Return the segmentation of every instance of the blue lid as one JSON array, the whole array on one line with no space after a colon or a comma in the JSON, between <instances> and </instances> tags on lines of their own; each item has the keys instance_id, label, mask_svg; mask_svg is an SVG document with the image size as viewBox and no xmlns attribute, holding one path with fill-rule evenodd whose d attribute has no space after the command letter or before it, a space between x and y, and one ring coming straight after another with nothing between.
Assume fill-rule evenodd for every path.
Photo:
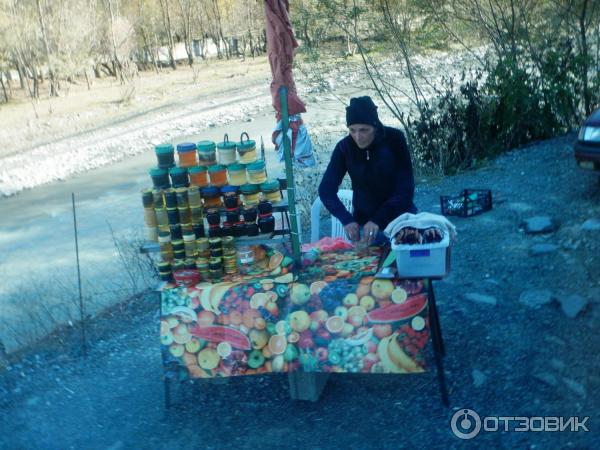
<instances>
[{"instance_id":1,"label":"blue lid","mask_svg":"<svg viewBox=\"0 0 600 450\"><path fill-rule=\"evenodd\" d=\"M185 143L183 143L177 144L177 151L180 152L184 152L195 151L196 149L196 144L187 142Z\"/></svg>"},{"instance_id":2,"label":"blue lid","mask_svg":"<svg viewBox=\"0 0 600 450\"><path fill-rule=\"evenodd\" d=\"M233 192L239 192L239 186L228 185L221 187L221 191L222 193Z\"/></svg>"},{"instance_id":3,"label":"blue lid","mask_svg":"<svg viewBox=\"0 0 600 450\"><path fill-rule=\"evenodd\" d=\"M207 196L211 197L214 196L219 195L219 188L215 187L205 187L207 188L203 188L201 192L203 196Z\"/></svg>"}]
</instances>

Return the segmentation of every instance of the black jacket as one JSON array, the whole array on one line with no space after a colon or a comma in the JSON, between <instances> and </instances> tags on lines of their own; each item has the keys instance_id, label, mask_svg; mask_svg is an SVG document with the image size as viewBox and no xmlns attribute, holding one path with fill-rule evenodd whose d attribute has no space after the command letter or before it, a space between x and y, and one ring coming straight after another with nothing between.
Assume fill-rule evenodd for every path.
<instances>
[{"instance_id":1,"label":"black jacket","mask_svg":"<svg viewBox=\"0 0 600 450\"><path fill-rule=\"evenodd\" d=\"M398 129L381 126L377 131L374 141L368 148L360 150L350 135L339 141L334 150L319 187L319 195L322 202L329 211L334 216L344 225L355 221L362 225L369 221L375 222L383 231L387 224L401 214L407 212L417 213L413 202L414 188L414 181L410 156L404 134ZM337 196L338 188L347 172L350 176L353 193L353 214L347 211Z\"/></svg>"}]
</instances>

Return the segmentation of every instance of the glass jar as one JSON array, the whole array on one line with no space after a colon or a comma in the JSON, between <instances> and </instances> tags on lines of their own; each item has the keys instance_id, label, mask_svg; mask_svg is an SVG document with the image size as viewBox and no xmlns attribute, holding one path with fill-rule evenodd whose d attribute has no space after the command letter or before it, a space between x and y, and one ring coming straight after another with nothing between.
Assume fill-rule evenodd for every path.
<instances>
[{"instance_id":1,"label":"glass jar","mask_svg":"<svg viewBox=\"0 0 600 450\"><path fill-rule=\"evenodd\" d=\"M239 208L235 207L236 208L230 208L226 209L226 221L228 222L235 223L239 221L240 219L240 213Z\"/></svg>"},{"instance_id":2,"label":"glass jar","mask_svg":"<svg viewBox=\"0 0 600 450\"><path fill-rule=\"evenodd\" d=\"M272 203L264 200L259 202L258 207L259 214L263 215L272 213L273 209Z\"/></svg>"},{"instance_id":3,"label":"glass jar","mask_svg":"<svg viewBox=\"0 0 600 450\"><path fill-rule=\"evenodd\" d=\"M174 251L183 251L185 247L184 246L184 242L182 238L178 238L180 239L172 239L171 242L173 250Z\"/></svg>"},{"instance_id":4,"label":"glass jar","mask_svg":"<svg viewBox=\"0 0 600 450\"><path fill-rule=\"evenodd\" d=\"M162 189L153 189L152 192L153 200L153 204L155 208L161 208L165 206L165 202Z\"/></svg>"},{"instance_id":5,"label":"glass jar","mask_svg":"<svg viewBox=\"0 0 600 450\"><path fill-rule=\"evenodd\" d=\"M240 273L245 274L249 273L252 269L254 264L254 251L248 247L244 247L239 249L237 254L238 258L238 266Z\"/></svg>"},{"instance_id":6,"label":"glass jar","mask_svg":"<svg viewBox=\"0 0 600 450\"><path fill-rule=\"evenodd\" d=\"M190 184L194 186L202 187L206 187L209 185L208 172L206 167L198 166L188 167L188 172L190 180Z\"/></svg>"},{"instance_id":7,"label":"glass jar","mask_svg":"<svg viewBox=\"0 0 600 450\"><path fill-rule=\"evenodd\" d=\"M166 189L171 187L171 183L169 179L169 172L167 169L159 168L152 168L149 172L151 178L155 189Z\"/></svg>"},{"instance_id":8,"label":"glass jar","mask_svg":"<svg viewBox=\"0 0 600 450\"><path fill-rule=\"evenodd\" d=\"M179 210L175 207L173 208L167 208L168 222L171 226L179 224L180 220L179 214Z\"/></svg>"},{"instance_id":9,"label":"glass jar","mask_svg":"<svg viewBox=\"0 0 600 450\"><path fill-rule=\"evenodd\" d=\"M220 210L216 208L209 208L211 209L207 209L206 214L207 221L209 225L209 226L220 225L221 219Z\"/></svg>"},{"instance_id":10,"label":"glass jar","mask_svg":"<svg viewBox=\"0 0 600 450\"><path fill-rule=\"evenodd\" d=\"M271 215L273 214L267 214L263 215L260 215L259 219L258 220L258 224L261 233L271 233L274 231L275 223L275 218Z\"/></svg>"},{"instance_id":11,"label":"glass jar","mask_svg":"<svg viewBox=\"0 0 600 450\"><path fill-rule=\"evenodd\" d=\"M263 183L267 181L266 169L265 162L260 160L250 164L246 167L247 173L248 181L253 184L259 184Z\"/></svg>"},{"instance_id":12,"label":"glass jar","mask_svg":"<svg viewBox=\"0 0 600 450\"><path fill-rule=\"evenodd\" d=\"M159 232L158 237L158 241L162 260L169 261L173 259L173 249L171 241L171 237L169 232Z\"/></svg>"},{"instance_id":13,"label":"glass jar","mask_svg":"<svg viewBox=\"0 0 600 450\"><path fill-rule=\"evenodd\" d=\"M197 224L193 223L192 226L196 239L204 238L205 235L204 224L202 223Z\"/></svg>"},{"instance_id":14,"label":"glass jar","mask_svg":"<svg viewBox=\"0 0 600 450\"><path fill-rule=\"evenodd\" d=\"M210 238L221 237L222 235L222 230L220 226L221 225L210 225L208 231L208 237Z\"/></svg>"},{"instance_id":15,"label":"glass jar","mask_svg":"<svg viewBox=\"0 0 600 450\"><path fill-rule=\"evenodd\" d=\"M259 186L255 184L247 184L240 187L241 193L242 191L243 203L246 205L254 205L258 204L260 195L259 194Z\"/></svg>"},{"instance_id":16,"label":"glass jar","mask_svg":"<svg viewBox=\"0 0 600 450\"><path fill-rule=\"evenodd\" d=\"M184 240L184 244L185 254L187 258L196 258L197 256L197 249L195 240L192 240L188 241Z\"/></svg>"},{"instance_id":17,"label":"glass jar","mask_svg":"<svg viewBox=\"0 0 600 450\"><path fill-rule=\"evenodd\" d=\"M212 187L207 187L202 190L202 196L204 203L204 208L218 208L222 207L222 202L220 192L218 188Z\"/></svg>"},{"instance_id":18,"label":"glass jar","mask_svg":"<svg viewBox=\"0 0 600 450\"><path fill-rule=\"evenodd\" d=\"M205 254L209 253L210 248L209 245L209 240L206 238L200 238L202 239L197 239L197 248L199 253Z\"/></svg>"},{"instance_id":19,"label":"glass jar","mask_svg":"<svg viewBox=\"0 0 600 450\"><path fill-rule=\"evenodd\" d=\"M243 185L247 183L246 170L245 166L241 164L232 164L227 167L228 177L230 185L239 186Z\"/></svg>"},{"instance_id":20,"label":"glass jar","mask_svg":"<svg viewBox=\"0 0 600 450\"><path fill-rule=\"evenodd\" d=\"M235 252L235 242L234 238L230 236L227 236L222 238L221 242L222 246L222 248L225 254L231 254L231 252Z\"/></svg>"},{"instance_id":21,"label":"glass jar","mask_svg":"<svg viewBox=\"0 0 600 450\"><path fill-rule=\"evenodd\" d=\"M142 195L142 203L144 208L154 208L154 200L152 192L152 189L144 189L141 191Z\"/></svg>"},{"instance_id":22,"label":"glass jar","mask_svg":"<svg viewBox=\"0 0 600 450\"><path fill-rule=\"evenodd\" d=\"M173 208L177 207L177 199L175 190L171 188L167 188L169 189L164 190L164 196L165 204L167 208Z\"/></svg>"},{"instance_id":23,"label":"glass jar","mask_svg":"<svg viewBox=\"0 0 600 450\"><path fill-rule=\"evenodd\" d=\"M183 167L174 167L169 170L169 174L171 178L172 185L174 188L183 187L189 187L189 180L188 176L187 169Z\"/></svg>"},{"instance_id":24,"label":"glass jar","mask_svg":"<svg viewBox=\"0 0 600 450\"><path fill-rule=\"evenodd\" d=\"M190 186L188 189L188 202L190 207L201 207L202 205L202 200L200 192L200 188L196 186Z\"/></svg>"},{"instance_id":25,"label":"glass jar","mask_svg":"<svg viewBox=\"0 0 600 450\"><path fill-rule=\"evenodd\" d=\"M188 201L188 189L186 188L176 188L175 190L177 202L177 207L180 208L187 208L189 204Z\"/></svg>"},{"instance_id":26,"label":"glass jar","mask_svg":"<svg viewBox=\"0 0 600 450\"><path fill-rule=\"evenodd\" d=\"M222 225L222 235L225 236L232 236L233 234L233 223L231 222L224 222Z\"/></svg>"},{"instance_id":27,"label":"glass jar","mask_svg":"<svg viewBox=\"0 0 600 450\"><path fill-rule=\"evenodd\" d=\"M181 224L191 224L191 213L189 208L187 207L177 207Z\"/></svg>"},{"instance_id":28,"label":"glass jar","mask_svg":"<svg viewBox=\"0 0 600 450\"><path fill-rule=\"evenodd\" d=\"M171 265L172 265L172 271L174 272L178 270L184 269L184 260L182 259L177 259L179 260L174 260Z\"/></svg>"},{"instance_id":29,"label":"glass jar","mask_svg":"<svg viewBox=\"0 0 600 450\"><path fill-rule=\"evenodd\" d=\"M220 165L211 166L208 170L209 175L210 179L210 184L214 187L221 187L227 185L227 175L225 166L219 164Z\"/></svg>"},{"instance_id":30,"label":"glass jar","mask_svg":"<svg viewBox=\"0 0 600 450\"><path fill-rule=\"evenodd\" d=\"M176 225L170 225L169 228L172 240L182 240L182 230L180 225L178 224L174 224Z\"/></svg>"},{"instance_id":31,"label":"glass jar","mask_svg":"<svg viewBox=\"0 0 600 450\"><path fill-rule=\"evenodd\" d=\"M230 142L227 134L225 134L223 142L218 143L216 146L217 148L219 164L223 165L227 165L232 164L236 162L236 145L234 142Z\"/></svg>"},{"instance_id":32,"label":"glass jar","mask_svg":"<svg viewBox=\"0 0 600 450\"><path fill-rule=\"evenodd\" d=\"M223 247L222 246L222 241L220 237L216 237L218 238L210 238L208 239L209 249L214 249Z\"/></svg>"},{"instance_id":33,"label":"glass jar","mask_svg":"<svg viewBox=\"0 0 600 450\"><path fill-rule=\"evenodd\" d=\"M144 221L146 226L151 227L157 227L158 225L157 217L154 208L150 207L151 208L144 208Z\"/></svg>"},{"instance_id":34,"label":"glass jar","mask_svg":"<svg viewBox=\"0 0 600 450\"><path fill-rule=\"evenodd\" d=\"M223 194L223 199L225 207L225 208L230 209L234 209L239 207L239 201L238 194L235 192L228 192Z\"/></svg>"},{"instance_id":35,"label":"glass jar","mask_svg":"<svg viewBox=\"0 0 600 450\"><path fill-rule=\"evenodd\" d=\"M211 166L216 164L216 147L214 141L201 141L196 144L198 157L199 165L204 166Z\"/></svg>"},{"instance_id":36,"label":"glass jar","mask_svg":"<svg viewBox=\"0 0 600 450\"><path fill-rule=\"evenodd\" d=\"M256 206L245 206L242 211L243 216L246 223L254 223L256 220L258 215Z\"/></svg>"},{"instance_id":37,"label":"glass jar","mask_svg":"<svg viewBox=\"0 0 600 450\"><path fill-rule=\"evenodd\" d=\"M255 162L257 158L256 143L254 140L250 140L248 134L245 132L243 132L240 137L240 141L237 145L237 150L240 157L239 161L246 164L250 163ZM244 137L246 138L244 141Z\"/></svg>"},{"instance_id":38,"label":"glass jar","mask_svg":"<svg viewBox=\"0 0 600 450\"><path fill-rule=\"evenodd\" d=\"M179 167L191 167L197 165L196 152L196 144L192 143L181 143L177 145L177 150L179 162Z\"/></svg>"},{"instance_id":39,"label":"glass jar","mask_svg":"<svg viewBox=\"0 0 600 450\"><path fill-rule=\"evenodd\" d=\"M196 270L195 258L186 258L184 261L184 269L189 270Z\"/></svg>"},{"instance_id":40,"label":"glass jar","mask_svg":"<svg viewBox=\"0 0 600 450\"><path fill-rule=\"evenodd\" d=\"M260 187L264 199L274 203L280 202L282 199L279 183L277 180L270 180L261 184Z\"/></svg>"},{"instance_id":41,"label":"glass jar","mask_svg":"<svg viewBox=\"0 0 600 450\"><path fill-rule=\"evenodd\" d=\"M159 168L167 169L171 167L175 166L174 153L174 148L172 144L168 143L164 143L155 146L155 152L157 159Z\"/></svg>"},{"instance_id":42,"label":"glass jar","mask_svg":"<svg viewBox=\"0 0 600 450\"><path fill-rule=\"evenodd\" d=\"M167 225L169 225L168 216L166 208L155 208L155 213L158 227L163 227Z\"/></svg>"},{"instance_id":43,"label":"glass jar","mask_svg":"<svg viewBox=\"0 0 600 450\"><path fill-rule=\"evenodd\" d=\"M203 224L203 209L200 205L199 207L190 207L191 221L193 225Z\"/></svg>"}]
</instances>

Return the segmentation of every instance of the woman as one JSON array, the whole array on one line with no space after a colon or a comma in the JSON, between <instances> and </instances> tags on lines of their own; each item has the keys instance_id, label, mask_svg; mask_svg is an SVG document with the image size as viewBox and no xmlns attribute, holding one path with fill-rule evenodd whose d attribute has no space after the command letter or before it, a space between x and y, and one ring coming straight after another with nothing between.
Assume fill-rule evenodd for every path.
<instances>
[{"instance_id":1,"label":"woman","mask_svg":"<svg viewBox=\"0 0 600 450\"><path fill-rule=\"evenodd\" d=\"M319 195L322 202L332 215L342 223L349 239L354 242L361 241L369 245L380 242L383 238L382 230L395 218L405 212L417 213L413 202L414 190L414 181L410 156L404 135L400 130L384 126L379 120L376 106L369 96L351 98L350 104L346 109L346 121L349 131L349 135L337 143L319 187ZM350 176L353 193L353 214L347 210L337 196L338 189L347 172Z\"/></svg>"}]
</instances>

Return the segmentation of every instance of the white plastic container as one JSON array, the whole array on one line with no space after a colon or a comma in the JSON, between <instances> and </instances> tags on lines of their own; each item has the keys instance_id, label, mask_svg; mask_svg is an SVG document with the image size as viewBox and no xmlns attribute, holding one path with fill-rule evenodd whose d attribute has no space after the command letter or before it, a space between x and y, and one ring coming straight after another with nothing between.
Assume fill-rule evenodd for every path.
<instances>
[{"instance_id":1,"label":"white plastic container","mask_svg":"<svg viewBox=\"0 0 600 450\"><path fill-rule=\"evenodd\" d=\"M441 242L428 244L397 245L392 242L392 250L395 254L398 274L399 278L412 278L423 277L440 278L446 276L450 270L450 258L449 233L446 231Z\"/></svg>"}]
</instances>

